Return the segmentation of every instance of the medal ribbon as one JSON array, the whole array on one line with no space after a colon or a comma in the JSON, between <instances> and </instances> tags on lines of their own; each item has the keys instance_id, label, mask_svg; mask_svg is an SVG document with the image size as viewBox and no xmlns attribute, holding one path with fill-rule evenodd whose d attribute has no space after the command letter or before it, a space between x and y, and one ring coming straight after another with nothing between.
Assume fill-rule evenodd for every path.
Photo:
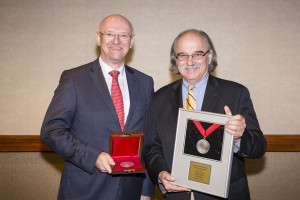
<instances>
[{"instance_id":1,"label":"medal ribbon","mask_svg":"<svg viewBox=\"0 0 300 200\"><path fill-rule=\"evenodd\" d=\"M203 136L205 138L209 135L219 127L222 125L219 124L214 124L211 126L206 130L205 130L199 121L193 120L193 121L197 128Z\"/></svg>"}]
</instances>

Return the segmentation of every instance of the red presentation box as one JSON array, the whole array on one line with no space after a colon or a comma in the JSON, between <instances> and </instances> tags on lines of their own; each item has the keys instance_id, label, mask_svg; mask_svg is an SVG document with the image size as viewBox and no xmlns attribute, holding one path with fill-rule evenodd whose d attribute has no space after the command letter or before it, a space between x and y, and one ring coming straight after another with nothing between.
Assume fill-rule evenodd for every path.
<instances>
[{"instance_id":1,"label":"red presentation box","mask_svg":"<svg viewBox=\"0 0 300 200\"><path fill-rule=\"evenodd\" d=\"M118 133L111 133L110 138L110 154L115 162L115 166L113 166L112 174L118 174L139 173L145 173L146 169L144 164L141 159L141 155L143 142L144 133L142 132L122 132Z\"/></svg>"}]
</instances>

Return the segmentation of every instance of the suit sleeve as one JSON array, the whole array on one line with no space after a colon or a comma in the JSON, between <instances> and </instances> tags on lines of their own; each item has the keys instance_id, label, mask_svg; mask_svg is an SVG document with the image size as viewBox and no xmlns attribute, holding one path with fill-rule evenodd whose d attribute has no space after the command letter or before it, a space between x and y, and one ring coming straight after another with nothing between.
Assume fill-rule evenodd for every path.
<instances>
[{"instance_id":1,"label":"suit sleeve","mask_svg":"<svg viewBox=\"0 0 300 200\"><path fill-rule=\"evenodd\" d=\"M95 164L98 157L102 150L94 147L83 141L77 138L71 133L71 129L74 117L76 113L76 93L72 79L71 74L66 71L62 74L59 85L55 91L54 96L50 104L45 116L43 124L41 130L41 140L63 158L68 161L81 168L91 174L95 171Z\"/></svg>"},{"instance_id":2,"label":"suit sleeve","mask_svg":"<svg viewBox=\"0 0 300 200\"><path fill-rule=\"evenodd\" d=\"M142 195L147 196L154 196L155 192L155 189L154 184L149 175L148 172L146 172L145 177L143 183L142 191ZM149 107L149 102L152 95L154 91L154 86L153 79L151 79L150 83L149 92L146 94L150 95L146 98L149 100L148 103L148 109ZM146 134L144 130L145 136ZM145 122L146 124L146 119Z\"/></svg>"},{"instance_id":3,"label":"suit sleeve","mask_svg":"<svg viewBox=\"0 0 300 200\"><path fill-rule=\"evenodd\" d=\"M241 93L239 102L238 111L245 119L246 121L246 128L244 133L241 139L240 150L238 153L240 156L252 158L258 158L262 156L263 156L266 151L266 147L267 143L259 126L259 125L250 96L249 92L247 88L244 88Z\"/></svg>"},{"instance_id":4,"label":"suit sleeve","mask_svg":"<svg viewBox=\"0 0 300 200\"><path fill-rule=\"evenodd\" d=\"M163 153L162 145L160 139L157 126L158 126L158 111L159 107L155 104L160 100L157 99L155 95L153 95L149 106L146 125L145 138L143 152L143 156L147 169L148 172L152 180L158 185L158 176L161 171L166 171L171 172L167 168L165 164Z\"/></svg>"}]
</instances>

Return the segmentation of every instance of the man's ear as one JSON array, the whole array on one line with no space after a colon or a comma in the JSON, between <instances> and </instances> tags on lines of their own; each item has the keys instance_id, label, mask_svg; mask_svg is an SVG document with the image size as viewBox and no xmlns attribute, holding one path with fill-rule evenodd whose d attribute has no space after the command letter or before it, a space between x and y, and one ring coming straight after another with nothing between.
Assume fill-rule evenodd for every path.
<instances>
[{"instance_id":1,"label":"man's ear","mask_svg":"<svg viewBox=\"0 0 300 200\"><path fill-rule=\"evenodd\" d=\"M133 46L135 37L134 34L131 38L130 43L130 50Z\"/></svg>"},{"instance_id":2,"label":"man's ear","mask_svg":"<svg viewBox=\"0 0 300 200\"><path fill-rule=\"evenodd\" d=\"M100 33L98 32L96 32L96 41L98 46L101 46L101 40Z\"/></svg>"},{"instance_id":3,"label":"man's ear","mask_svg":"<svg viewBox=\"0 0 300 200\"><path fill-rule=\"evenodd\" d=\"M211 64L212 59L214 51L213 53L213 49L212 51L210 48L208 56L209 60L209 64Z\"/></svg>"}]
</instances>

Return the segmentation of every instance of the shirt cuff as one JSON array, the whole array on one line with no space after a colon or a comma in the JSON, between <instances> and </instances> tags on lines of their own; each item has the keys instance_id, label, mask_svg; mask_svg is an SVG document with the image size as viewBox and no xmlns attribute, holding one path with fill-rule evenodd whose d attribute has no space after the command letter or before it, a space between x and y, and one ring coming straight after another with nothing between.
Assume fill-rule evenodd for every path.
<instances>
[{"instance_id":1,"label":"shirt cuff","mask_svg":"<svg viewBox=\"0 0 300 200\"><path fill-rule=\"evenodd\" d=\"M158 177L158 184L160 191L161 189L162 194L166 194L167 192L164 187L163 184L162 184L160 179Z\"/></svg>"},{"instance_id":2,"label":"shirt cuff","mask_svg":"<svg viewBox=\"0 0 300 200\"><path fill-rule=\"evenodd\" d=\"M240 145L241 139L236 143L234 143L234 150L233 148L234 153L237 153L240 149Z\"/></svg>"}]
</instances>

